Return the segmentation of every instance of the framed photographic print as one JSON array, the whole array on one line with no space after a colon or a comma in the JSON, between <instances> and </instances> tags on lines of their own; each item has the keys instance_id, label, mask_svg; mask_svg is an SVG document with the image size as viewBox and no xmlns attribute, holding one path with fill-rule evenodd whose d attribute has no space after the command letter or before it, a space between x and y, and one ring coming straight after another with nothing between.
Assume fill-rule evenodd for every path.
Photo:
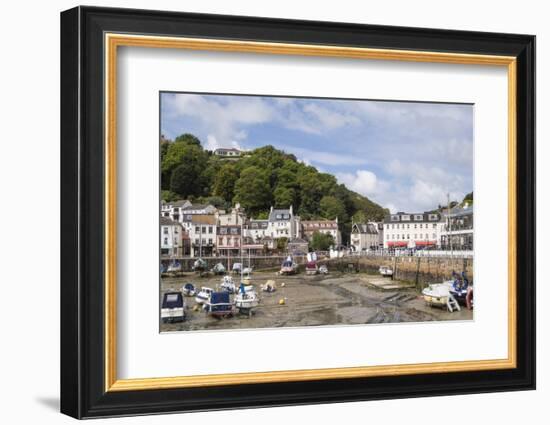
<instances>
[{"instance_id":1,"label":"framed photographic print","mask_svg":"<svg viewBox=\"0 0 550 425\"><path fill-rule=\"evenodd\" d=\"M61 189L62 193L61 370L61 412L82 418L532 389L535 385L535 233L534 36L121 9L78 7L61 13Z\"/></svg>"}]
</instances>

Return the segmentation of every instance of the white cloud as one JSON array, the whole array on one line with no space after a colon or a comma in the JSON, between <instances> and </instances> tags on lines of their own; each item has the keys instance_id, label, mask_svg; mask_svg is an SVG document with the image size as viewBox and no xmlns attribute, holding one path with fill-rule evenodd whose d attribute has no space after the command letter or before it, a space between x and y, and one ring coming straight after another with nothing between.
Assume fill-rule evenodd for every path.
<instances>
[{"instance_id":1,"label":"white cloud","mask_svg":"<svg viewBox=\"0 0 550 425\"><path fill-rule=\"evenodd\" d=\"M370 197L374 197L382 192L387 185L387 183L378 179L374 172L367 170L358 170L354 173L338 173L336 177L340 182L344 184L350 189L360 194Z\"/></svg>"}]
</instances>

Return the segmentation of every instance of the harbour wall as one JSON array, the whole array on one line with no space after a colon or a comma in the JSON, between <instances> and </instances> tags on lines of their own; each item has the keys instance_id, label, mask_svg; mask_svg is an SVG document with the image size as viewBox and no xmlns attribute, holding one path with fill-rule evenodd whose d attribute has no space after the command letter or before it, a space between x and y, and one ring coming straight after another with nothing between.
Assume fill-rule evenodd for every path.
<instances>
[{"instance_id":1,"label":"harbour wall","mask_svg":"<svg viewBox=\"0 0 550 425\"><path fill-rule=\"evenodd\" d=\"M394 273L392 278L403 281L414 282L419 289L431 283L439 283L445 280L451 279L452 271L459 273L464 271L471 282L473 278L473 258L445 257L388 256L364 256L360 257L344 257L335 259L327 260L329 269L346 272L362 272L374 274L378 274L379 266L386 266L391 268Z\"/></svg>"}]
</instances>

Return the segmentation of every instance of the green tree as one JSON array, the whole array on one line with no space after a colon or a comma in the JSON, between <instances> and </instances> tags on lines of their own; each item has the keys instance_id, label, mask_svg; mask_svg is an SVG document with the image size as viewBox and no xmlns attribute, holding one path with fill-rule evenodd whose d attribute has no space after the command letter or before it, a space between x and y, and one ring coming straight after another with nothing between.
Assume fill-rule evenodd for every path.
<instances>
[{"instance_id":1,"label":"green tree","mask_svg":"<svg viewBox=\"0 0 550 425\"><path fill-rule=\"evenodd\" d=\"M168 190L162 190L161 193L161 199L167 202L170 202L175 201L179 199L179 196L175 193Z\"/></svg>"},{"instance_id":2,"label":"green tree","mask_svg":"<svg viewBox=\"0 0 550 425\"><path fill-rule=\"evenodd\" d=\"M239 174L236 168L233 164L227 164L222 166L214 178L213 181L212 191L215 196L221 197L230 203L235 194L235 187L236 183L239 178Z\"/></svg>"},{"instance_id":3,"label":"green tree","mask_svg":"<svg viewBox=\"0 0 550 425\"><path fill-rule=\"evenodd\" d=\"M243 170L235 184L235 192L233 203L239 202L243 208L251 214L256 214L261 211L269 209L271 198L271 190L268 177L263 170L255 166L251 166Z\"/></svg>"},{"instance_id":4,"label":"green tree","mask_svg":"<svg viewBox=\"0 0 550 425\"><path fill-rule=\"evenodd\" d=\"M277 186L273 194L274 198L274 203L276 207L288 207L291 205L295 205L296 195L296 191L292 188Z\"/></svg>"},{"instance_id":5,"label":"green tree","mask_svg":"<svg viewBox=\"0 0 550 425\"><path fill-rule=\"evenodd\" d=\"M328 219L334 219L337 217L342 220L347 215L345 209L340 200L333 196L324 196L320 202L320 212L322 217Z\"/></svg>"},{"instance_id":6,"label":"green tree","mask_svg":"<svg viewBox=\"0 0 550 425\"><path fill-rule=\"evenodd\" d=\"M207 163L207 156L200 146L194 145L189 145L179 142L175 142L169 149L167 155L169 158L173 145L178 147L172 151L173 155L179 158L178 164L172 171L170 179L170 190L185 198L189 196L200 196L204 191L204 181L203 172ZM183 146L181 149L179 146Z\"/></svg>"},{"instance_id":7,"label":"green tree","mask_svg":"<svg viewBox=\"0 0 550 425\"><path fill-rule=\"evenodd\" d=\"M332 246L334 246L334 239L332 235L319 232L315 232L312 236L309 245L312 251L326 251Z\"/></svg>"},{"instance_id":8,"label":"green tree","mask_svg":"<svg viewBox=\"0 0 550 425\"><path fill-rule=\"evenodd\" d=\"M201 142L200 141L197 137L192 134L188 133L186 133L176 137L175 142L181 142L192 145L201 146Z\"/></svg>"}]
</instances>

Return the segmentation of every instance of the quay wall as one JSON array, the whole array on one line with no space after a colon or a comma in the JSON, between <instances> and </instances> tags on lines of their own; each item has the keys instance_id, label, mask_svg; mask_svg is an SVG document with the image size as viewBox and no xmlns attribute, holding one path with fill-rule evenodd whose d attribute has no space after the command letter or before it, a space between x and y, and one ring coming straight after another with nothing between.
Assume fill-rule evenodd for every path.
<instances>
[{"instance_id":1,"label":"quay wall","mask_svg":"<svg viewBox=\"0 0 550 425\"><path fill-rule=\"evenodd\" d=\"M465 272L469 280L473 281L473 258L443 257L389 256L365 256L361 257L346 257L328 260L329 269L335 269L340 271L363 272L374 274L378 274L378 270L380 266L389 266L394 272L394 279L403 281L414 282L419 289L431 283L439 283L445 280L451 279L451 275L453 270L458 273Z\"/></svg>"}]
</instances>

